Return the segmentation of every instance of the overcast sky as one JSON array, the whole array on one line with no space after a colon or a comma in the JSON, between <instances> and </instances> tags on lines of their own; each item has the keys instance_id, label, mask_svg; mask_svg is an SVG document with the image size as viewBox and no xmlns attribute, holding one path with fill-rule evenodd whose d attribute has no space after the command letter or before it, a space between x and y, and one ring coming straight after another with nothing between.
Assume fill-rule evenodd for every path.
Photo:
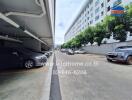
<instances>
[{"instance_id":1,"label":"overcast sky","mask_svg":"<svg viewBox=\"0 0 132 100\"><path fill-rule=\"evenodd\" d=\"M78 10L79 12L80 7L85 0L56 0L56 26L55 31L56 29L55 34L55 43L58 44L62 44L64 41L64 35L66 31L76 15L77 15Z\"/></svg>"}]
</instances>

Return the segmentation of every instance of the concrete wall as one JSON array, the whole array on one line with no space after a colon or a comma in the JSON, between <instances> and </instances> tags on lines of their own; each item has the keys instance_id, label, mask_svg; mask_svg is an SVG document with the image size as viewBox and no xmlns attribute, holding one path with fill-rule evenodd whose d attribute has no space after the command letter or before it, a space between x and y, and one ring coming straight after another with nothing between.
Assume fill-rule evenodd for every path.
<instances>
[{"instance_id":1,"label":"concrete wall","mask_svg":"<svg viewBox=\"0 0 132 100\"><path fill-rule=\"evenodd\" d=\"M30 38L26 39L23 39L23 45L28 48L35 49L33 50L41 51L41 43L40 42L33 39L28 39Z\"/></svg>"},{"instance_id":2,"label":"concrete wall","mask_svg":"<svg viewBox=\"0 0 132 100\"><path fill-rule=\"evenodd\" d=\"M90 53L101 54L105 54L112 51L117 47L122 46L132 46L132 41L130 41L126 42L114 43L105 44L100 45L102 46L92 45L94 46L88 46L82 47L82 48Z\"/></svg>"},{"instance_id":3,"label":"concrete wall","mask_svg":"<svg viewBox=\"0 0 132 100\"><path fill-rule=\"evenodd\" d=\"M9 41L2 40L4 41L1 40L0 42L0 46L11 47L23 47L23 46L37 51L41 51L41 43L40 42L36 40L31 38L32 39L28 38L26 39L22 39L23 41L23 43L21 43Z\"/></svg>"}]
</instances>

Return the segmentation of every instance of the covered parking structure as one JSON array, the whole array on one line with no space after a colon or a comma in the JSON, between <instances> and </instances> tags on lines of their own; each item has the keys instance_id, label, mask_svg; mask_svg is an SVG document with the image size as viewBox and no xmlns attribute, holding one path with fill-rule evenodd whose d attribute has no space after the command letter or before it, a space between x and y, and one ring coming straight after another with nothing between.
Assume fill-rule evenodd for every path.
<instances>
[{"instance_id":1,"label":"covered parking structure","mask_svg":"<svg viewBox=\"0 0 132 100\"><path fill-rule=\"evenodd\" d=\"M47 50L53 47L54 43L54 30L55 22L54 18L55 14L55 0L0 0L0 45L4 46L8 45L9 46L16 46L23 45L29 48L34 49L39 51L43 50Z\"/></svg>"}]
</instances>

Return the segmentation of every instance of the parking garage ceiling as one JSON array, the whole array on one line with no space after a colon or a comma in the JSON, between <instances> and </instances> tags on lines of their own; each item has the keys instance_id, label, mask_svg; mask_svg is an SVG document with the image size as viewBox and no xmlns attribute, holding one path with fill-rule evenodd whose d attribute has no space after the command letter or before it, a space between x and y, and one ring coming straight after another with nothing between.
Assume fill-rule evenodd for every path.
<instances>
[{"instance_id":1,"label":"parking garage ceiling","mask_svg":"<svg viewBox=\"0 0 132 100\"><path fill-rule=\"evenodd\" d=\"M23 38L33 38L37 40L38 41L43 42L41 43L50 47L53 45L54 37L54 0L0 0L0 21L0 27L1 27L0 31L0 35L7 36L15 38L19 38L20 41ZM29 33L31 34L26 34ZM15 26L14 24L15 22ZM18 28L17 26L18 24Z\"/></svg>"}]
</instances>

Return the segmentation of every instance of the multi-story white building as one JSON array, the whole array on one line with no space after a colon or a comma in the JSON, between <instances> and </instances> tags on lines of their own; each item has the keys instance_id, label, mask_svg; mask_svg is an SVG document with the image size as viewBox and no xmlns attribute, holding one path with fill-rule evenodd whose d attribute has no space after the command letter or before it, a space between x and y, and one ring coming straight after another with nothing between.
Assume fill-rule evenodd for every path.
<instances>
[{"instance_id":1,"label":"multi-story white building","mask_svg":"<svg viewBox=\"0 0 132 100\"><path fill-rule=\"evenodd\" d=\"M117 1L121 1L121 4L119 5L126 5L131 2L132 2L132 0L86 0L83 5L81 9L80 9L78 14L71 25L70 26L67 31L64 38L65 38L65 42L71 39L81 32L81 31L85 30L88 26L95 25L100 22L102 22L104 18L106 15L110 15L111 13L111 7L113 7L114 2ZM110 42L114 42L115 40L114 41L111 37Z\"/></svg>"}]
</instances>

